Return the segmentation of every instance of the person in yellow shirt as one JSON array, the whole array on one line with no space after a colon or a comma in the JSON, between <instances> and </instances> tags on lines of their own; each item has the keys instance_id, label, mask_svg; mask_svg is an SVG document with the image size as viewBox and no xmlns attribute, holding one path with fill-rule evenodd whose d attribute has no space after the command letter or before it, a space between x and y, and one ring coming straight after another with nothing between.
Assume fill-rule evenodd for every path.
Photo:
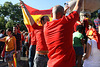
<instances>
[{"instance_id":1,"label":"person in yellow shirt","mask_svg":"<svg viewBox=\"0 0 100 67\"><path fill-rule=\"evenodd\" d=\"M13 35L12 37L12 33L11 29L8 28L6 31L6 34L9 35L1 39L0 40L0 41L5 42L6 47L5 48L5 61L8 62L8 66L11 67L12 67L13 62L14 64L13 59L13 54L16 53L16 39Z\"/></svg>"}]
</instances>

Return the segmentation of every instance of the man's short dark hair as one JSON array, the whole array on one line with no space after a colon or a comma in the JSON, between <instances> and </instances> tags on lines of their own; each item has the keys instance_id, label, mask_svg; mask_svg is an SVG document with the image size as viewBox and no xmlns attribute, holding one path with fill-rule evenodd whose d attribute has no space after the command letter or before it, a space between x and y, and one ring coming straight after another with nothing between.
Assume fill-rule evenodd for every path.
<instances>
[{"instance_id":1,"label":"man's short dark hair","mask_svg":"<svg viewBox=\"0 0 100 67\"><path fill-rule=\"evenodd\" d=\"M40 20L40 22L44 21L44 17L49 17L47 16L42 16Z\"/></svg>"},{"instance_id":2,"label":"man's short dark hair","mask_svg":"<svg viewBox=\"0 0 100 67\"><path fill-rule=\"evenodd\" d=\"M44 17L46 16L42 16L40 20L40 22L44 21Z\"/></svg>"},{"instance_id":3,"label":"man's short dark hair","mask_svg":"<svg viewBox=\"0 0 100 67\"><path fill-rule=\"evenodd\" d=\"M79 31L80 33L83 32L83 28L85 28L81 25L79 25L76 27L76 31Z\"/></svg>"}]
</instances>

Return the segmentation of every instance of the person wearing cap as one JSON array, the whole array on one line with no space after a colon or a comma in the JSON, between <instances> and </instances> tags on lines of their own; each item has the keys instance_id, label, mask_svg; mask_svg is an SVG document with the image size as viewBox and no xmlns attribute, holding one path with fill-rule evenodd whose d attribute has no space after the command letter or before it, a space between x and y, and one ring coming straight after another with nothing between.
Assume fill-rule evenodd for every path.
<instances>
[{"instance_id":1,"label":"person wearing cap","mask_svg":"<svg viewBox=\"0 0 100 67\"><path fill-rule=\"evenodd\" d=\"M95 20L94 18L94 22L96 27L96 31L99 32L98 28L100 25L100 8L98 11L98 16Z\"/></svg>"},{"instance_id":2,"label":"person wearing cap","mask_svg":"<svg viewBox=\"0 0 100 67\"><path fill-rule=\"evenodd\" d=\"M86 53L83 57L84 63L83 62L83 67L100 67L100 50L98 48L98 42L97 44L98 40L96 39L98 39L96 30L93 28L92 28L88 30L86 34L87 35L89 39L87 43L87 49Z\"/></svg>"}]
</instances>

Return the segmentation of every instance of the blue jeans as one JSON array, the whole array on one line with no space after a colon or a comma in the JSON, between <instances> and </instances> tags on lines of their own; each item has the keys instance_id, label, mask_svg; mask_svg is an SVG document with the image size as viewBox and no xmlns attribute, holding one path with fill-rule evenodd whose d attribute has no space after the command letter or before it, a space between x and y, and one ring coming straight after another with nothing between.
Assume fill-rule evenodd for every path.
<instances>
[{"instance_id":1,"label":"blue jeans","mask_svg":"<svg viewBox=\"0 0 100 67\"><path fill-rule=\"evenodd\" d=\"M47 55L44 55L36 54L34 60L34 67L47 67L47 63L48 59Z\"/></svg>"},{"instance_id":2,"label":"blue jeans","mask_svg":"<svg viewBox=\"0 0 100 67\"><path fill-rule=\"evenodd\" d=\"M29 50L29 67L33 67L34 64L33 63L35 54L36 46L37 45L30 45Z\"/></svg>"},{"instance_id":3,"label":"blue jeans","mask_svg":"<svg viewBox=\"0 0 100 67\"><path fill-rule=\"evenodd\" d=\"M22 41L22 57L25 57L27 55L25 54L26 48L24 44L24 41Z\"/></svg>"}]
</instances>

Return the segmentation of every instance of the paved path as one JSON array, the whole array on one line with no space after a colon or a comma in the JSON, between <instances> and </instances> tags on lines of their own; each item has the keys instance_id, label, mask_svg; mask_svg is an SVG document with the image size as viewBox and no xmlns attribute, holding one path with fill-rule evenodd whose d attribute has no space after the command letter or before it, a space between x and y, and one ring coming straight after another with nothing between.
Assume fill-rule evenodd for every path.
<instances>
[{"instance_id":1,"label":"paved path","mask_svg":"<svg viewBox=\"0 0 100 67\"><path fill-rule=\"evenodd\" d=\"M18 67L28 67L29 66L28 63L28 58L26 57L22 57L20 58L21 60L19 62ZM2 59L0 59L0 67L8 67L7 63L5 61L4 63Z\"/></svg>"}]
</instances>

